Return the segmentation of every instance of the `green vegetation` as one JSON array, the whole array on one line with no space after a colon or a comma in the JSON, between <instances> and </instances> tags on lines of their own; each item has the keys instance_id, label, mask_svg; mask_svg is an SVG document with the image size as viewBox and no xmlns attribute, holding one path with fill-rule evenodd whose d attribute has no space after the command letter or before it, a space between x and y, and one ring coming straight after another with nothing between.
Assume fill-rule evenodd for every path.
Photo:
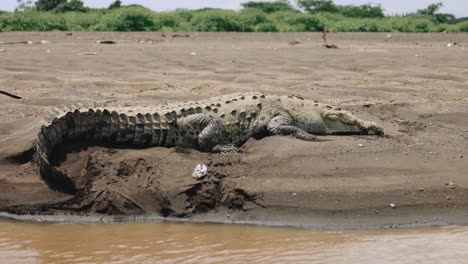
<instances>
[{"instance_id":1,"label":"green vegetation","mask_svg":"<svg viewBox=\"0 0 468 264\"><path fill-rule=\"evenodd\" d=\"M239 11L206 8L198 10L191 10L179 9L168 12L156 12L139 5L123 6L120 0L115 1L106 9L95 9L84 6L82 0L39 0L35 2L28 0L18 0L18 9L14 12L0 12L0 31L48 31L57 30L80 31L227 31L250 32L287 32L322 31L326 29L333 32L468 32L468 18L455 19L454 15L439 13L442 3L432 4L425 8L410 14L396 16L385 16L381 6L368 4L356 6L344 6L336 5L330 0L297 0L298 5L301 10L297 10L285 0L274 2L249 2L242 4L243 9Z\"/></svg>"},{"instance_id":2,"label":"green vegetation","mask_svg":"<svg viewBox=\"0 0 468 264\"><path fill-rule=\"evenodd\" d=\"M272 13L282 11L297 11L290 4L290 3L285 0L279 0L275 2L251 2L243 3L242 6L245 9L250 9L248 8L254 9L258 9L266 13Z\"/></svg>"}]
</instances>

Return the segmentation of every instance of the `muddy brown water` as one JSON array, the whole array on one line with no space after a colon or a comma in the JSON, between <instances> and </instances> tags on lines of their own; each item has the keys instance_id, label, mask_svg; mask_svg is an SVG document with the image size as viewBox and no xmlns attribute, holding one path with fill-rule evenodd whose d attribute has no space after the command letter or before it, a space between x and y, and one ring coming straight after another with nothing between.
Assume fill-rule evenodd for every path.
<instances>
[{"instance_id":1,"label":"muddy brown water","mask_svg":"<svg viewBox=\"0 0 468 264\"><path fill-rule=\"evenodd\" d=\"M67 224L0 222L0 263L225 263L265 262L282 263L377 263L441 263L465 263L468 256L468 226L457 226L426 228L414 228L379 230L330 231L287 228L270 228L253 226L198 224L140 223L88 224Z\"/></svg>"}]
</instances>

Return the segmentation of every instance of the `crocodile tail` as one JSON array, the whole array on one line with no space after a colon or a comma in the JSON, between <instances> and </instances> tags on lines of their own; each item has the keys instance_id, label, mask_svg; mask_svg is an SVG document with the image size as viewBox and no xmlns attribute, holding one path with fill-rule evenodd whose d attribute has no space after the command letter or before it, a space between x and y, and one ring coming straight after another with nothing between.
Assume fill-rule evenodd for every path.
<instances>
[{"instance_id":1,"label":"crocodile tail","mask_svg":"<svg viewBox=\"0 0 468 264\"><path fill-rule=\"evenodd\" d=\"M103 111L96 111L91 108L87 109L80 103L70 107L54 108L45 118L39 132L35 143L36 147L36 160L39 166L40 174L43 180L53 189L67 193L75 193L77 189L73 181L65 174L61 172L51 165L54 148L63 143L75 139L83 139L89 136L90 131L95 133L97 125L95 116Z\"/></svg>"},{"instance_id":2,"label":"crocodile tail","mask_svg":"<svg viewBox=\"0 0 468 264\"><path fill-rule=\"evenodd\" d=\"M140 147L147 146L162 146L166 145L169 128L167 118L156 113L130 115L111 110L104 108L77 108L77 109L63 111L42 126L37 136L36 149L37 160L40 168L40 174L44 181L52 188L63 192L72 193L77 191L76 187L71 179L56 169L51 164L54 148L63 143L73 141L89 141L110 146L121 145Z\"/></svg>"}]
</instances>

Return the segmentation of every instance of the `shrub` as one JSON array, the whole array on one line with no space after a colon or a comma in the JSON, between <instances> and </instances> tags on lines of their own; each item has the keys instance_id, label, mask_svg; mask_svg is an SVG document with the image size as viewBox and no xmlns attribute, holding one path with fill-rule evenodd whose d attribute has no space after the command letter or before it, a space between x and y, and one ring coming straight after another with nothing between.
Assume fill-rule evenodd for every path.
<instances>
[{"instance_id":1,"label":"shrub","mask_svg":"<svg viewBox=\"0 0 468 264\"><path fill-rule=\"evenodd\" d=\"M255 31L257 25L262 24L269 22L268 18L266 13L260 10L256 9L244 9L238 14L239 18L240 26L240 30L249 32L251 31Z\"/></svg>"},{"instance_id":2,"label":"shrub","mask_svg":"<svg viewBox=\"0 0 468 264\"><path fill-rule=\"evenodd\" d=\"M337 13L338 9L336 5L330 0L298 0L297 2L299 7L310 13L318 13L322 12Z\"/></svg>"},{"instance_id":3,"label":"shrub","mask_svg":"<svg viewBox=\"0 0 468 264\"><path fill-rule=\"evenodd\" d=\"M262 23L255 26L254 31L257 32L278 32L279 30L275 24L270 22L266 22L268 23Z\"/></svg>"},{"instance_id":4,"label":"shrub","mask_svg":"<svg viewBox=\"0 0 468 264\"><path fill-rule=\"evenodd\" d=\"M154 30L155 26L155 22L153 18L153 12L148 9L137 6L132 7L128 7L116 9L113 10L102 18L101 25L96 28L97 30L116 31L149 31Z\"/></svg>"},{"instance_id":5,"label":"shrub","mask_svg":"<svg viewBox=\"0 0 468 264\"><path fill-rule=\"evenodd\" d=\"M269 17L270 21L275 21L277 24L280 31L300 32L309 31L323 31L324 25L317 16L307 14L288 12L278 12L274 13Z\"/></svg>"},{"instance_id":6,"label":"shrub","mask_svg":"<svg viewBox=\"0 0 468 264\"><path fill-rule=\"evenodd\" d=\"M67 26L67 30L74 31L87 31L96 30L98 25L100 24L104 13L96 10L85 13L79 12L68 12L63 15Z\"/></svg>"},{"instance_id":7,"label":"shrub","mask_svg":"<svg viewBox=\"0 0 468 264\"><path fill-rule=\"evenodd\" d=\"M183 24L189 22L186 20L181 16L180 16L175 12L160 12L153 15L155 25L154 26L154 30L159 30L163 29L167 30L170 29L170 31L175 31L179 30Z\"/></svg>"},{"instance_id":8,"label":"shrub","mask_svg":"<svg viewBox=\"0 0 468 264\"><path fill-rule=\"evenodd\" d=\"M63 17L52 13L44 12L40 12L33 10L27 10L29 11L10 13L2 16L2 22L3 26L2 31L46 31L63 30L67 30L66 23Z\"/></svg>"},{"instance_id":9,"label":"shrub","mask_svg":"<svg viewBox=\"0 0 468 264\"><path fill-rule=\"evenodd\" d=\"M195 14L191 21L191 24L194 31L242 31L242 28L240 24L239 17L237 13L233 11L223 10L208 10L206 11L200 11Z\"/></svg>"},{"instance_id":10,"label":"shrub","mask_svg":"<svg viewBox=\"0 0 468 264\"><path fill-rule=\"evenodd\" d=\"M54 9L60 5L61 4L63 4L67 2L67 0L38 0L35 4L36 8L40 11L50 11Z\"/></svg>"},{"instance_id":11,"label":"shrub","mask_svg":"<svg viewBox=\"0 0 468 264\"><path fill-rule=\"evenodd\" d=\"M88 11L88 8L84 7L83 2L80 0L71 0L71 1L59 4L53 11L58 13L73 12L84 12Z\"/></svg>"},{"instance_id":12,"label":"shrub","mask_svg":"<svg viewBox=\"0 0 468 264\"><path fill-rule=\"evenodd\" d=\"M286 1L265 2L257 2L251 1L249 2L243 3L242 6L245 9L257 9L262 11L266 13L272 13L280 11L297 11Z\"/></svg>"},{"instance_id":13,"label":"shrub","mask_svg":"<svg viewBox=\"0 0 468 264\"><path fill-rule=\"evenodd\" d=\"M468 21L463 21L465 22L461 22L457 24L458 30L460 32L468 32Z\"/></svg>"},{"instance_id":14,"label":"shrub","mask_svg":"<svg viewBox=\"0 0 468 264\"><path fill-rule=\"evenodd\" d=\"M113 2L109 5L108 9L116 9L121 8L122 4L120 0L117 0Z\"/></svg>"},{"instance_id":15,"label":"shrub","mask_svg":"<svg viewBox=\"0 0 468 264\"><path fill-rule=\"evenodd\" d=\"M384 13L382 7L379 5L363 4L365 5L355 6L350 5L348 6L337 6L338 10L338 14L339 13L347 17L366 18L382 18L384 17Z\"/></svg>"}]
</instances>

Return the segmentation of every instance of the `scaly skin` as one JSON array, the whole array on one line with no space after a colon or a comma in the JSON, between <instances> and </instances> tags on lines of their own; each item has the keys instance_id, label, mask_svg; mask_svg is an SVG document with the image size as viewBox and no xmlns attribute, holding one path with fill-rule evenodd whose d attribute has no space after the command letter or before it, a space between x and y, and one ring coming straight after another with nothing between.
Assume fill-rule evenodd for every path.
<instances>
[{"instance_id":1,"label":"scaly skin","mask_svg":"<svg viewBox=\"0 0 468 264\"><path fill-rule=\"evenodd\" d=\"M215 152L233 150L253 135L266 132L272 135L286 135L309 141L319 140L316 135L337 134L343 133L350 134L368 134L383 135L383 128L374 123L360 120L349 112L295 96L282 96L250 93L248 94L236 94L212 98L208 100L148 108L136 113L129 109L124 108L114 109L87 109L83 108L59 114L47 125L42 127L39 133L36 147L41 176L47 181L52 181L61 174L51 166L49 162L54 147L66 141L75 140L89 140L98 143L102 142L125 146L143 147L160 146L169 147L178 146L197 149L209 152ZM73 186L69 188L73 191Z\"/></svg>"}]
</instances>

